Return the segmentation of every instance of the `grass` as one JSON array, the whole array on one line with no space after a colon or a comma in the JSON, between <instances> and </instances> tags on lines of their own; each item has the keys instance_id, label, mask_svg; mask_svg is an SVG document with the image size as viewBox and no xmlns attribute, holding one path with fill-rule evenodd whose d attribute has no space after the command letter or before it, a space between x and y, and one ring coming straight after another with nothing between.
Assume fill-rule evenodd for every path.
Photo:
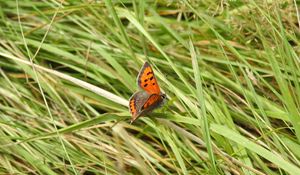
<instances>
[{"instance_id":1,"label":"grass","mask_svg":"<svg viewBox=\"0 0 300 175\"><path fill-rule=\"evenodd\" d=\"M224 174L269 175L300 174L300 42L299 1L219 1L101 1L0 1L0 18L0 152L0 174L187 174ZM147 116L140 118L131 125L129 123L128 99L137 90L136 79L139 70L146 60L151 64L162 90L167 94L169 101L162 108Z\"/></svg>"}]
</instances>

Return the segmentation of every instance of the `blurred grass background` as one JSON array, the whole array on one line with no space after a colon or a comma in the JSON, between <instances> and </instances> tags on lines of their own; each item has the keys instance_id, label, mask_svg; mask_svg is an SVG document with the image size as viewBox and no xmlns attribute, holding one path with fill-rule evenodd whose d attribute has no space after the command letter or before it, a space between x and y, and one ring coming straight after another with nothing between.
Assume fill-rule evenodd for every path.
<instances>
[{"instance_id":1,"label":"blurred grass background","mask_svg":"<svg viewBox=\"0 0 300 175\"><path fill-rule=\"evenodd\" d=\"M52 0L48 1L20 0L12 1L0 0L0 152L0 174L146 174L226 174L269 175L300 174L300 43L299 0L242 1L238 0L208 1L183 0L179 1L110 0L98 1L66 1ZM129 97L138 89L135 81L139 70L145 61L149 61L153 68L163 91L168 95L169 101L163 108L148 116L139 118L134 124L129 125L130 116L127 105Z\"/></svg>"}]
</instances>

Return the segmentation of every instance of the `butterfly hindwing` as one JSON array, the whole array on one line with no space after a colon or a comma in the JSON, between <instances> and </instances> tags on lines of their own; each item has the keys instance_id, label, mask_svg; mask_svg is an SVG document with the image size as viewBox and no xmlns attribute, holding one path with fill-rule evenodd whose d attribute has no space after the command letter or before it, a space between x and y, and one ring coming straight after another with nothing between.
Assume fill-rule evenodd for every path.
<instances>
[{"instance_id":1,"label":"butterfly hindwing","mask_svg":"<svg viewBox=\"0 0 300 175\"><path fill-rule=\"evenodd\" d=\"M139 91L132 95L132 96L129 101L129 103L130 113L132 114L132 118L136 118L137 117L141 114L142 110L142 108L148 99L150 95L144 91Z\"/></svg>"},{"instance_id":2,"label":"butterfly hindwing","mask_svg":"<svg viewBox=\"0 0 300 175\"><path fill-rule=\"evenodd\" d=\"M161 100L161 96L156 94L152 94L147 100L144 104L141 109L143 110L148 109L152 109L156 107L157 105Z\"/></svg>"},{"instance_id":3,"label":"butterfly hindwing","mask_svg":"<svg viewBox=\"0 0 300 175\"><path fill-rule=\"evenodd\" d=\"M146 61L140 72L138 76L137 83L138 81L138 86L140 87L148 93L151 94L160 94L160 89L156 79L153 71L149 63L147 62Z\"/></svg>"}]
</instances>

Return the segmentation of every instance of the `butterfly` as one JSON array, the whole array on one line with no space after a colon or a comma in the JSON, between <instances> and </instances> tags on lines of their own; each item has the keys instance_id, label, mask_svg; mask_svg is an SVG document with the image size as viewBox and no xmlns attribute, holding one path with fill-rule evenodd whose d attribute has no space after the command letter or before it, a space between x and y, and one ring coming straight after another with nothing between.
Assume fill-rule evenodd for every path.
<instances>
[{"instance_id":1,"label":"butterfly","mask_svg":"<svg viewBox=\"0 0 300 175\"><path fill-rule=\"evenodd\" d=\"M137 79L137 83L138 85L142 90L138 91L132 95L130 99L129 100L129 109L132 116L131 118L131 122L130 123L134 122L137 118L150 112L156 108L161 106L165 101L166 97L166 95L162 93L155 77L153 70L148 62L145 62L138 75Z\"/></svg>"}]
</instances>

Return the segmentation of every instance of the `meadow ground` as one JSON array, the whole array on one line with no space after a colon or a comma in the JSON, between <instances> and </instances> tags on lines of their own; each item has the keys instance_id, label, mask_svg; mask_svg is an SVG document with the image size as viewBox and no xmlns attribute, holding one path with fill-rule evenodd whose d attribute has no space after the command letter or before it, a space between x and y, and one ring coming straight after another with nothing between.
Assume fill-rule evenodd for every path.
<instances>
[{"instance_id":1,"label":"meadow ground","mask_svg":"<svg viewBox=\"0 0 300 175\"><path fill-rule=\"evenodd\" d=\"M238 0L206 1L185 0L179 1L110 0L98 1L69 1L51 0L47 1L21 0L14 1L0 0L0 155L0 174L83 174L87 175L100 174L152 174L166 175L177 174L194 175L198 174L271 175L300 174L300 28L299 1L295 0L242 1ZM145 117L141 117L130 126L129 122L128 99L138 89L136 78L141 67L146 60L151 64L163 92L167 94L168 102L161 108Z\"/></svg>"}]
</instances>

